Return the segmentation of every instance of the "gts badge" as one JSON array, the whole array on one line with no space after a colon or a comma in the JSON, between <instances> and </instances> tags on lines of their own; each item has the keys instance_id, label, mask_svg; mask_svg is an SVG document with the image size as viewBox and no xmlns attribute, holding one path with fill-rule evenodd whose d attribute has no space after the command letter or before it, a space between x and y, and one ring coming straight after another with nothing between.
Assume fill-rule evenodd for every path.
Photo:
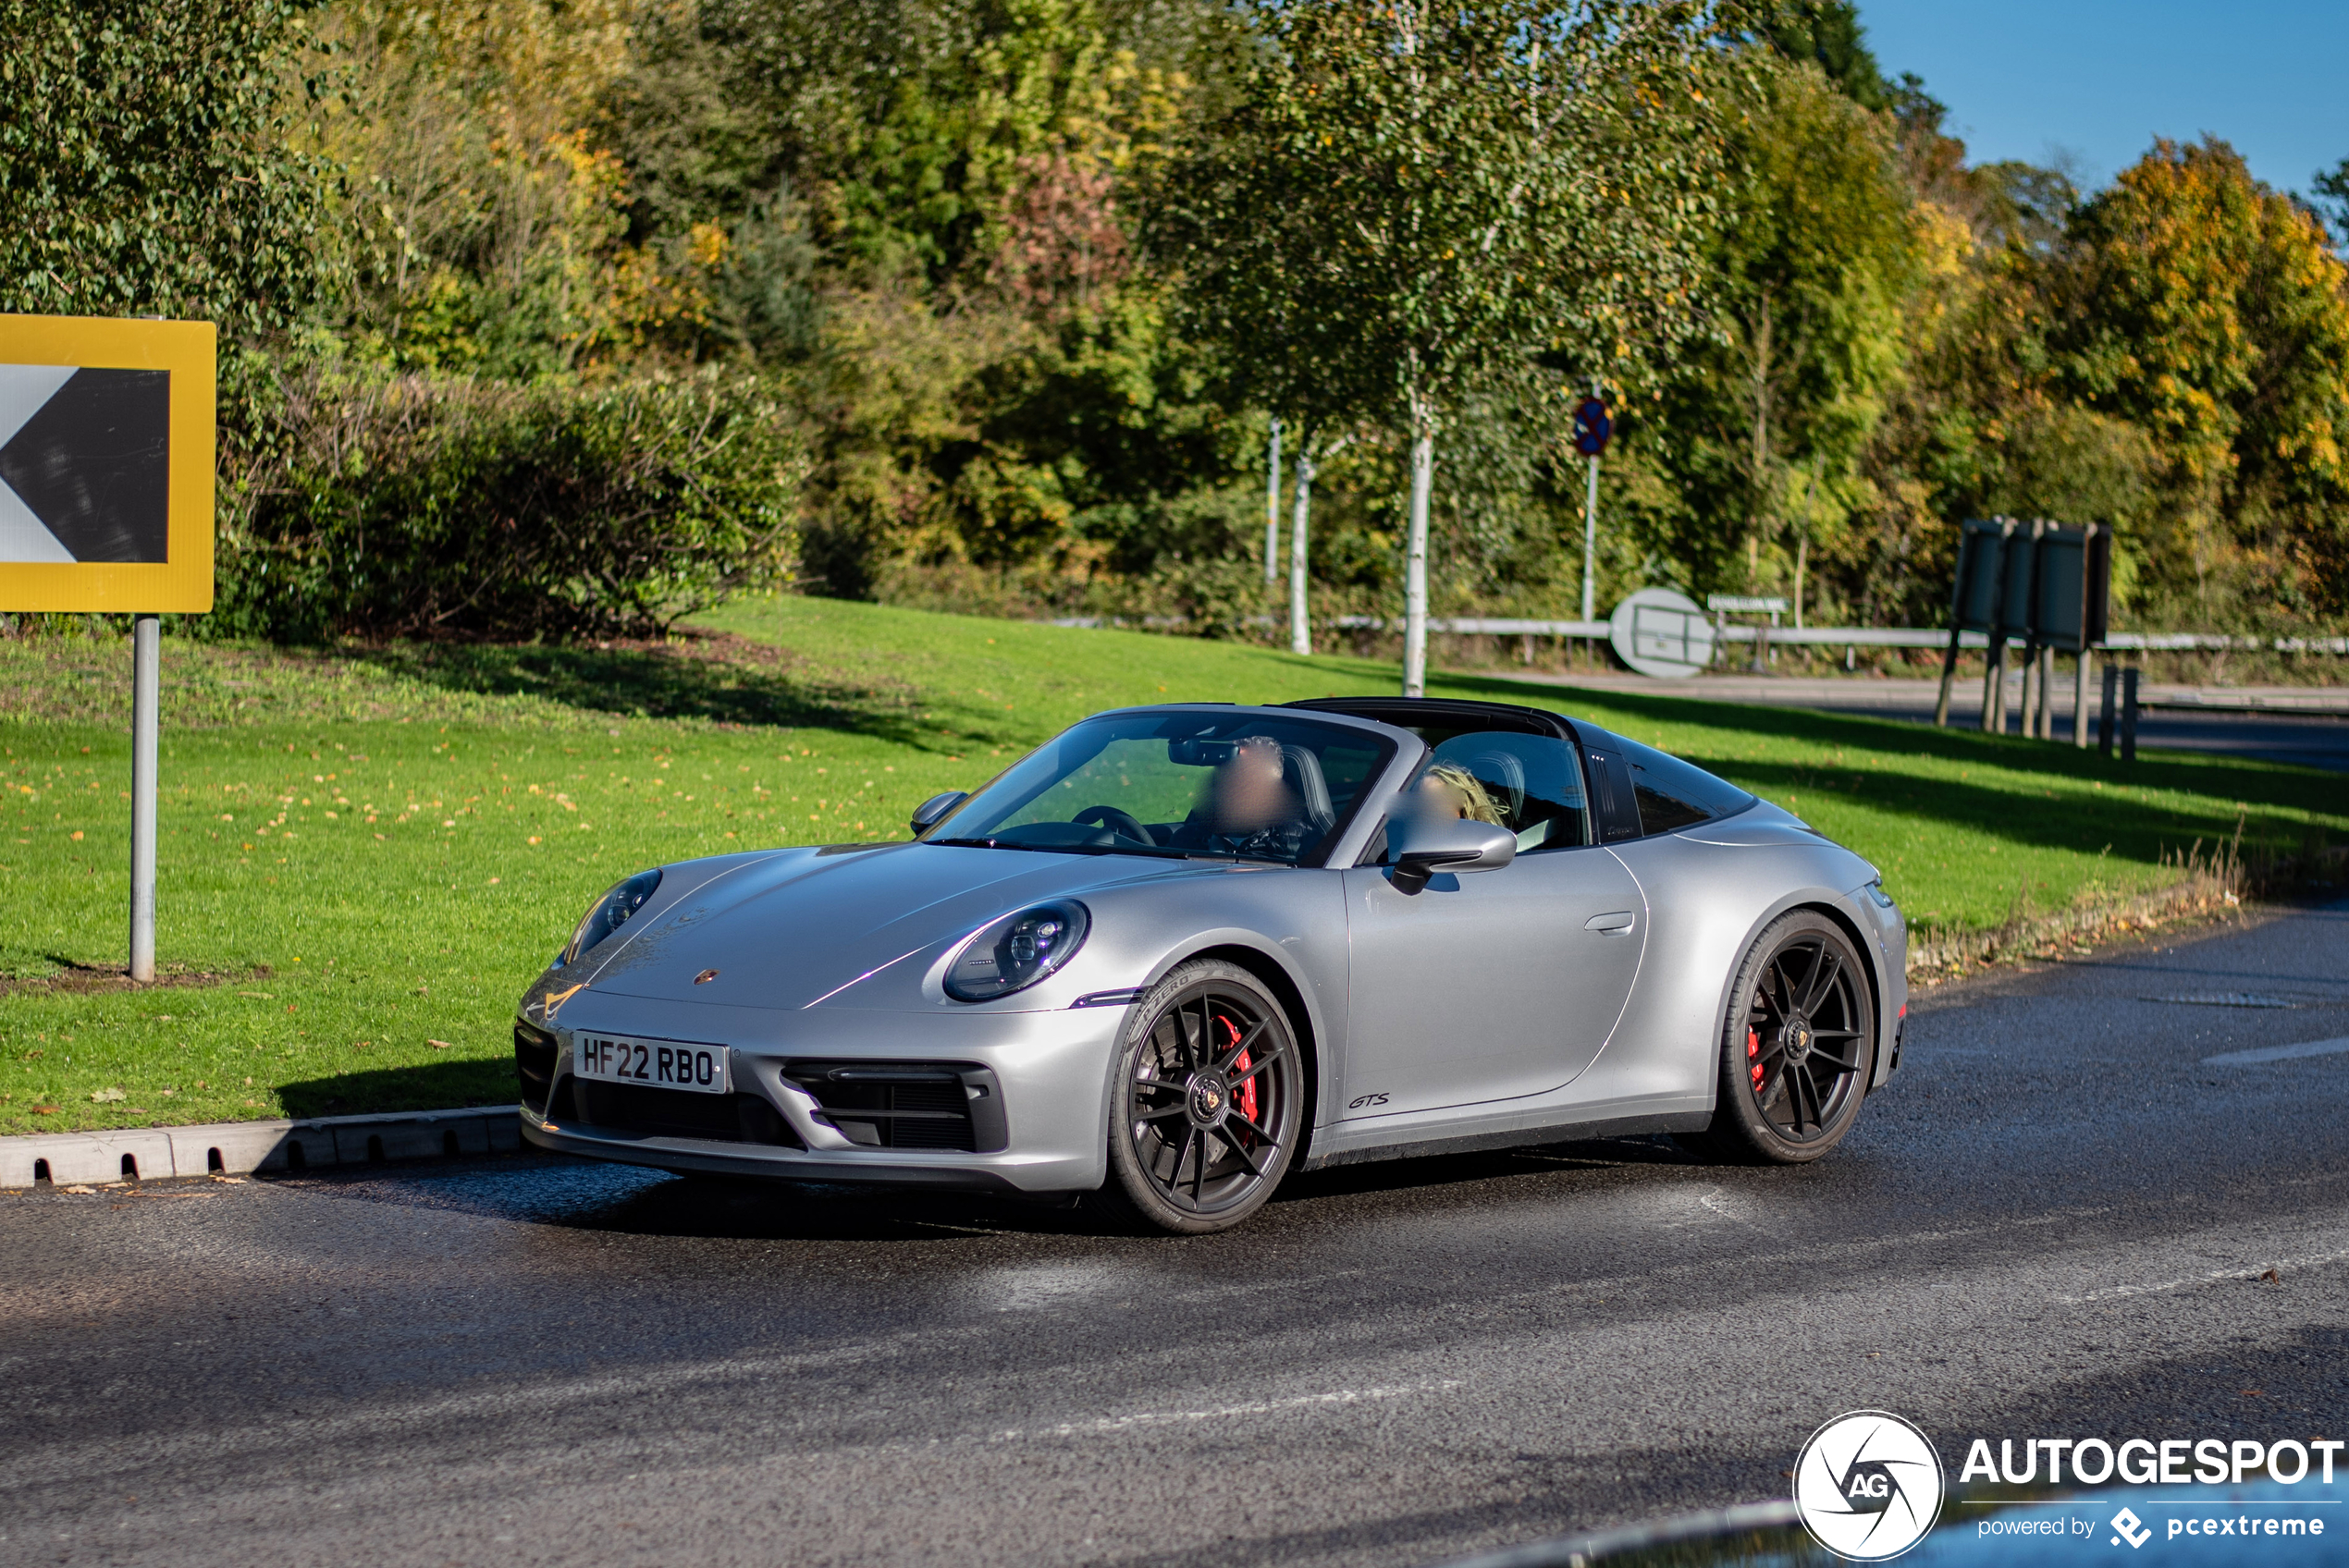
<instances>
[{"instance_id":1,"label":"gts badge","mask_svg":"<svg viewBox=\"0 0 2349 1568\"><path fill-rule=\"evenodd\" d=\"M1362 1095L1348 1102L1347 1109L1351 1110L1386 1106L1389 1097L1386 1093Z\"/></svg>"}]
</instances>

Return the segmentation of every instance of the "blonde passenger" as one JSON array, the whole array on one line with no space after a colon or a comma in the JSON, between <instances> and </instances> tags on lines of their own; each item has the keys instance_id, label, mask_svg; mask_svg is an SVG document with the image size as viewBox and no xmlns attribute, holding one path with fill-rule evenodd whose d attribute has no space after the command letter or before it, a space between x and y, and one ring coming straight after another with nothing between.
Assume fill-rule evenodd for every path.
<instances>
[{"instance_id":1,"label":"blonde passenger","mask_svg":"<svg viewBox=\"0 0 2349 1568\"><path fill-rule=\"evenodd\" d=\"M1431 766L1423 777L1420 789L1428 796L1433 810L1462 819L1477 821L1503 827L1507 826L1487 790L1475 777L1455 764L1442 763Z\"/></svg>"}]
</instances>

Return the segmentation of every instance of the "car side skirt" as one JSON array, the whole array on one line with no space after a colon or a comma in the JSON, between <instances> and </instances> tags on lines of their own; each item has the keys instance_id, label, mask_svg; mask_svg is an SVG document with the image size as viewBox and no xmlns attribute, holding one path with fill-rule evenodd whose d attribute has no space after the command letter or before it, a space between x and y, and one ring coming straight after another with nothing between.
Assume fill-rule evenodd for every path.
<instances>
[{"instance_id":1,"label":"car side skirt","mask_svg":"<svg viewBox=\"0 0 2349 1568\"><path fill-rule=\"evenodd\" d=\"M1464 1128L1459 1121L1419 1137L1397 1139L1383 1129L1365 1137L1363 1129L1348 1139L1347 1128L1322 1128L1317 1135L1317 1145L1298 1169L1316 1170L1333 1166L1605 1138L1703 1130L1711 1122L1711 1104L1679 1101L1643 1109L1614 1108L1611 1115L1548 1113L1548 1119L1527 1121L1522 1113L1507 1119L1509 1125Z\"/></svg>"}]
</instances>

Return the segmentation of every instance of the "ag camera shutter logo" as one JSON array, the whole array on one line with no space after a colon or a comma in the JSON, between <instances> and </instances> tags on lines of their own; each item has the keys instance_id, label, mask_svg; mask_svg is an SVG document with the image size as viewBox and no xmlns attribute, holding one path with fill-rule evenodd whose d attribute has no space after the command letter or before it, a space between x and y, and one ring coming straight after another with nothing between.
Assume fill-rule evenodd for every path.
<instances>
[{"instance_id":1,"label":"ag camera shutter logo","mask_svg":"<svg viewBox=\"0 0 2349 1568\"><path fill-rule=\"evenodd\" d=\"M1840 1557L1862 1562L1881 1562L1903 1554L1932 1529L1945 1497L1946 1480L1940 1459L1931 1441L1912 1424L1888 1412L1863 1410L1839 1416L1815 1431L1802 1448L1796 1464L1793 1498L1804 1527L1822 1547Z\"/></svg>"}]
</instances>

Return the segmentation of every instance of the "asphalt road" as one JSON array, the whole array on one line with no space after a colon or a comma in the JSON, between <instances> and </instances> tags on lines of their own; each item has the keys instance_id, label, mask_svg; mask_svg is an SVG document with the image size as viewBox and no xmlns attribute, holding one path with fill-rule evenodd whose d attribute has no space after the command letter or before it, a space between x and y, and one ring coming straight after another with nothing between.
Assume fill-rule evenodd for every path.
<instances>
[{"instance_id":1,"label":"asphalt road","mask_svg":"<svg viewBox=\"0 0 2349 1568\"><path fill-rule=\"evenodd\" d=\"M2212 753L2349 772L2349 692L2340 687L2244 688L2146 686L2146 700L2171 704L2141 710L2138 735L2140 747ZM1510 670L1511 679L1651 695L1690 696L1715 701L1809 708L1927 723L1932 719L1938 695L1938 680L1832 678L1716 673L1687 680L1657 680L1618 674L1558 676ZM1961 729L1978 728L1984 688L1978 674L1953 688L1950 723ZM2071 739L2073 704L2068 663L2055 684L2052 728L2061 742ZM2021 675L2008 679L2008 733L2021 732ZM2264 712L2195 712L2187 704L2269 704ZM2089 732L2094 745L2099 694L2092 691Z\"/></svg>"},{"instance_id":2,"label":"asphalt road","mask_svg":"<svg viewBox=\"0 0 2349 1568\"><path fill-rule=\"evenodd\" d=\"M1183 1242L1101 1235L1064 1211L748 1192L534 1158L374 1175L0 1197L0 1562L132 1564L1408 1563L1691 1507L1780 1495L1798 1444L1820 1421L1856 1406L1889 1408L1923 1422L1954 1467L1966 1436L2341 1437L2349 1383L2349 1053L2209 1066L2215 1053L2349 1035L2349 903L1944 989L1914 1008L1909 1060L1839 1155L1805 1170L1711 1169L1651 1140L1356 1168L1299 1182L1240 1233Z\"/></svg>"}]
</instances>

